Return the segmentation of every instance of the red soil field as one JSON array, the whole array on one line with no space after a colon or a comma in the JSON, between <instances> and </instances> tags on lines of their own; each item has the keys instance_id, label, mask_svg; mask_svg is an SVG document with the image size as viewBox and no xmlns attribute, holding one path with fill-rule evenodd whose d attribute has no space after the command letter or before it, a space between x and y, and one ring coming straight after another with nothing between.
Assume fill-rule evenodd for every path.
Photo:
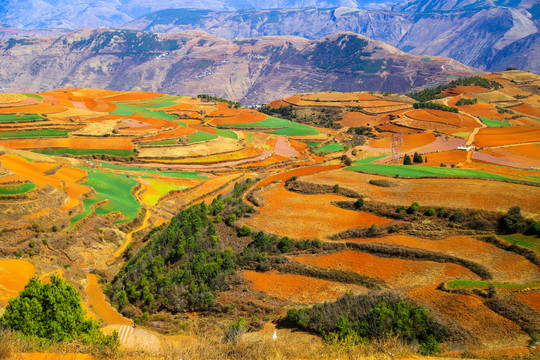
<instances>
[{"instance_id":1,"label":"red soil field","mask_svg":"<svg viewBox=\"0 0 540 360\"><path fill-rule=\"evenodd\" d=\"M146 117L138 115L132 115L128 118L142 122L148 123L148 126L134 127L121 129L121 134L135 135L144 135L156 130L171 129L178 127L178 124L175 122L157 118Z\"/></svg>"},{"instance_id":2,"label":"red soil field","mask_svg":"<svg viewBox=\"0 0 540 360\"><path fill-rule=\"evenodd\" d=\"M467 161L467 152L459 150L453 150L437 153L431 153L424 155L428 157L428 162L420 165L434 166L438 166L443 163L449 166L451 164L458 164Z\"/></svg>"},{"instance_id":3,"label":"red soil field","mask_svg":"<svg viewBox=\"0 0 540 360\"><path fill-rule=\"evenodd\" d=\"M378 278L384 281L393 288L397 288L431 284L437 284L452 279L460 279L479 280L479 277L467 269L459 265L453 264L444 264L428 261L421 261L407 260L392 258L379 257L366 253L350 250L346 250L341 252L326 255L312 256L309 255L293 257L293 260L308 265L330 269L334 269L361 274L374 278Z\"/></svg>"},{"instance_id":4,"label":"red soil field","mask_svg":"<svg viewBox=\"0 0 540 360\"><path fill-rule=\"evenodd\" d=\"M453 179L399 179L342 170L336 170L314 174L304 177L302 181L331 185L338 183L341 187L351 189L365 195L367 200L381 201L396 206L400 205L407 206L416 201L422 206L457 208L466 208L505 212L511 207L519 204L523 211L529 214L540 214L540 204L537 200L540 195L535 195L540 192L537 187L524 185L473 179L461 179L457 181ZM369 180L382 179L389 180L397 186L385 188L369 184ZM474 166L475 169L486 171L482 166ZM510 169L500 168L501 171L506 172ZM427 162L431 162L429 153Z\"/></svg>"},{"instance_id":5,"label":"red soil field","mask_svg":"<svg viewBox=\"0 0 540 360\"><path fill-rule=\"evenodd\" d=\"M481 128L475 138L475 144L480 147L497 146L540 141L540 127L495 127L491 128Z\"/></svg>"},{"instance_id":6,"label":"red soil field","mask_svg":"<svg viewBox=\"0 0 540 360\"><path fill-rule=\"evenodd\" d=\"M223 103L219 103L215 106L219 109L207 115L210 117L233 116L238 114L238 113L243 110L236 109L233 107L229 108L228 104Z\"/></svg>"},{"instance_id":7,"label":"red soil field","mask_svg":"<svg viewBox=\"0 0 540 360\"><path fill-rule=\"evenodd\" d=\"M540 109L538 109L527 104L521 104L523 105L514 106L509 108L509 109L517 112L535 117L540 119Z\"/></svg>"},{"instance_id":8,"label":"red soil field","mask_svg":"<svg viewBox=\"0 0 540 360\"><path fill-rule=\"evenodd\" d=\"M343 126L353 127L368 126L369 123L372 126L374 122L377 118L375 116L367 115L363 113L359 112L348 112L343 115L343 120L338 122Z\"/></svg>"},{"instance_id":9,"label":"red soil field","mask_svg":"<svg viewBox=\"0 0 540 360\"><path fill-rule=\"evenodd\" d=\"M70 138L53 138L49 139L45 138L37 139L12 139L0 140L0 145L10 148L25 149L37 149L60 148L85 149L118 149L129 150L133 148L132 138L126 137L74 137Z\"/></svg>"},{"instance_id":10,"label":"red soil field","mask_svg":"<svg viewBox=\"0 0 540 360\"><path fill-rule=\"evenodd\" d=\"M67 110L64 106L53 105L41 104L32 105L20 106L9 108L3 108L5 107L0 108L0 113L6 114L15 113L36 114L40 114L47 113L45 114L56 113L61 112Z\"/></svg>"},{"instance_id":11,"label":"red soil field","mask_svg":"<svg viewBox=\"0 0 540 360\"><path fill-rule=\"evenodd\" d=\"M516 167L521 168L540 168L540 159L535 159L517 154L506 150L508 148L493 148L493 149L477 151L473 153L471 158L476 162L479 162L504 166Z\"/></svg>"},{"instance_id":12,"label":"red soil field","mask_svg":"<svg viewBox=\"0 0 540 360\"><path fill-rule=\"evenodd\" d=\"M317 195L305 195L288 191L280 184L273 184L265 188L262 195L264 205L257 208L257 213L252 217L244 219L245 223L255 229L282 236L288 236L298 239L326 238L349 229L364 227L368 227L375 223L380 226L385 226L393 221L372 214L341 209L331 204L331 202L349 200L345 197L327 194Z\"/></svg>"},{"instance_id":13,"label":"red soil field","mask_svg":"<svg viewBox=\"0 0 540 360\"><path fill-rule=\"evenodd\" d=\"M452 126L464 128L471 127L478 127L478 124L475 119L469 116L462 114L458 114L437 110L419 109L415 109L405 113L406 116L417 120L446 124Z\"/></svg>"},{"instance_id":14,"label":"red soil field","mask_svg":"<svg viewBox=\"0 0 540 360\"><path fill-rule=\"evenodd\" d=\"M427 133L407 134L403 135L403 139L402 150L406 151L420 147L425 146L433 142L436 138L434 134L429 132L425 132ZM370 148L377 149L386 149L390 150L391 138L383 140L371 140L368 144Z\"/></svg>"},{"instance_id":15,"label":"red soil field","mask_svg":"<svg viewBox=\"0 0 540 360\"><path fill-rule=\"evenodd\" d=\"M531 291L531 292L515 294L515 297L522 302L526 304L537 311L540 312L540 291Z\"/></svg>"},{"instance_id":16,"label":"red soil field","mask_svg":"<svg viewBox=\"0 0 540 360\"><path fill-rule=\"evenodd\" d=\"M92 274L87 274L87 278L88 284L84 291L88 297L88 304L92 306L93 310L97 313L103 322L107 324L122 324L131 325L132 321L125 318L114 309L111 305L106 302L105 297L98 283L98 279L96 275Z\"/></svg>"},{"instance_id":17,"label":"red soil field","mask_svg":"<svg viewBox=\"0 0 540 360\"><path fill-rule=\"evenodd\" d=\"M453 323L464 328L469 331L472 336L477 337L481 344L475 344L473 338L469 345L474 345L478 350L478 346L493 349L499 349L521 347L527 346L530 338L517 324L499 315L488 308L479 297L471 295L454 294L435 289L436 285L415 288L407 292L407 295L421 304L437 312L443 319L451 324Z\"/></svg>"},{"instance_id":18,"label":"red soil field","mask_svg":"<svg viewBox=\"0 0 540 360\"><path fill-rule=\"evenodd\" d=\"M0 260L0 306L6 306L10 298L17 296L19 292L23 290L25 285L27 284L31 277L35 275L36 270L33 264L26 260L12 259L7 260Z\"/></svg>"},{"instance_id":19,"label":"red soil field","mask_svg":"<svg viewBox=\"0 0 540 360\"><path fill-rule=\"evenodd\" d=\"M485 88L480 86L455 86L455 87L448 89L444 90L439 96L444 97L457 95L462 94L480 92L484 92L489 90Z\"/></svg>"},{"instance_id":20,"label":"red soil field","mask_svg":"<svg viewBox=\"0 0 540 360\"><path fill-rule=\"evenodd\" d=\"M281 100L275 100L268 104L271 108L273 108L277 109L284 106L288 106L289 104L280 99Z\"/></svg>"},{"instance_id":21,"label":"red soil field","mask_svg":"<svg viewBox=\"0 0 540 360\"><path fill-rule=\"evenodd\" d=\"M100 99L84 98L83 101L88 109L91 110L99 112L112 112L116 109L116 105L110 103L104 100Z\"/></svg>"},{"instance_id":22,"label":"red soil field","mask_svg":"<svg viewBox=\"0 0 540 360\"><path fill-rule=\"evenodd\" d=\"M505 148L505 150L525 156L540 160L540 145L538 144L531 144L529 145L520 145L508 147Z\"/></svg>"},{"instance_id":23,"label":"red soil field","mask_svg":"<svg viewBox=\"0 0 540 360\"><path fill-rule=\"evenodd\" d=\"M172 130L161 132L155 135L148 137L142 138L141 141L143 142L160 140L171 139L175 138L189 135L194 133L197 131L193 128L180 126Z\"/></svg>"},{"instance_id":24,"label":"red soil field","mask_svg":"<svg viewBox=\"0 0 540 360\"><path fill-rule=\"evenodd\" d=\"M538 120L535 120L528 117L520 117L516 119L509 121L513 124L511 125L520 126L538 126Z\"/></svg>"},{"instance_id":25,"label":"red soil field","mask_svg":"<svg viewBox=\"0 0 540 360\"><path fill-rule=\"evenodd\" d=\"M287 157L297 157L300 155L297 150L296 150L290 146L287 137L283 136L279 136L275 144L274 149L274 154L279 155Z\"/></svg>"},{"instance_id":26,"label":"red soil field","mask_svg":"<svg viewBox=\"0 0 540 360\"><path fill-rule=\"evenodd\" d=\"M499 113L494 104L485 103L480 101L476 104L472 105L468 105L458 106L459 110L478 117L484 117L496 120L504 120L511 117L512 115L506 113L502 114ZM450 106L454 106L458 99L459 98L454 98L447 104Z\"/></svg>"},{"instance_id":27,"label":"red soil field","mask_svg":"<svg viewBox=\"0 0 540 360\"><path fill-rule=\"evenodd\" d=\"M253 271L244 271L242 275L246 280L250 282L251 287L255 290L263 292L273 297L287 301L304 304L319 303L326 301L332 301L342 296L349 291L358 294L367 292L367 289L356 285L338 283L299 275L285 274L280 274L276 271L261 273Z\"/></svg>"},{"instance_id":28,"label":"red soil field","mask_svg":"<svg viewBox=\"0 0 540 360\"><path fill-rule=\"evenodd\" d=\"M451 255L476 262L484 266L493 274L495 282L525 282L534 281L540 274L538 268L524 257L511 252L500 249L495 246L479 240L466 236L452 236L442 239L433 240L425 239L404 235L395 235L378 238L364 239L355 240L362 242L370 242L388 244L398 246L402 246L426 250L438 252Z\"/></svg>"},{"instance_id":29,"label":"red soil field","mask_svg":"<svg viewBox=\"0 0 540 360\"><path fill-rule=\"evenodd\" d=\"M402 110L405 109L410 108L412 107L408 104L404 104L400 105L396 105L380 107L367 107L363 109L365 112L375 114L382 114L389 113Z\"/></svg>"},{"instance_id":30,"label":"red soil field","mask_svg":"<svg viewBox=\"0 0 540 360\"><path fill-rule=\"evenodd\" d=\"M243 111L233 116L227 117L216 117L209 122L216 126L221 125L229 125L236 124L251 123L261 121L267 118L268 116L264 114L252 111Z\"/></svg>"},{"instance_id":31,"label":"red soil field","mask_svg":"<svg viewBox=\"0 0 540 360\"><path fill-rule=\"evenodd\" d=\"M257 183L257 186L264 187L271 183L275 181L285 181L294 176L301 177L299 176L304 176L341 168L343 165L327 165L325 166L318 166L304 167L295 169L269 176Z\"/></svg>"}]
</instances>

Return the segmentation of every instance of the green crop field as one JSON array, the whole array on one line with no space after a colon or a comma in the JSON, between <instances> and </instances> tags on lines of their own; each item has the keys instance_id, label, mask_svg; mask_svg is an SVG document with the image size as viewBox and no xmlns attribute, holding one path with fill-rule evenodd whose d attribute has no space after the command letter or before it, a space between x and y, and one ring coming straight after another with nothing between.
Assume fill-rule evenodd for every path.
<instances>
[{"instance_id":1,"label":"green crop field","mask_svg":"<svg viewBox=\"0 0 540 360\"><path fill-rule=\"evenodd\" d=\"M455 289L488 289L490 286L503 289L517 290L535 288L540 286L540 282L525 284L516 284L496 283L492 283L480 281L460 280L451 280L446 283L448 287Z\"/></svg>"},{"instance_id":2,"label":"green crop field","mask_svg":"<svg viewBox=\"0 0 540 360\"><path fill-rule=\"evenodd\" d=\"M471 178L485 179L508 180L518 180L511 178L493 174L488 172L466 169L445 168L429 166L395 165L371 164L361 164L344 168L347 170L376 174L378 175L395 177L396 176L410 178L435 177L448 177ZM538 183L540 182L530 181L529 182Z\"/></svg>"},{"instance_id":3,"label":"green crop field","mask_svg":"<svg viewBox=\"0 0 540 360\"><path fill-rule=\"evenodd\" d=\"M325 144L319 148L314 150L315 153L329 153L334 152L341 151L345 150L344 146L340 144Z\"/></svg>"},{"instance_id":4,"label":"green crop field","mask_svg":"<svg viewBox=\"0 0 540 360\"><path fill-rule=\"evenodd\" d=\"M179 171L159 171L155 169L151 168L143 168L128 166L114 164L110 164L105 162L99 162L103 169L107 169L130 172L149 174L170 177L186 179L205 179L208 177L202 176L199 172Z\"/></svg>"},{"instance_id":5,"label":"green crop field","mask_svg":"<svg viewBox=\"0 0 540 360\"><path fill-rule=\"evenodd\" d=\"M151 206L154 206L161 197L165 195L172 190L182 190L187 188L190 186L182 185L171 184L162 180L157 180L145 180L148 182L148 186L155 190L151 193L146 193L142 195L146 203Z\"/></svg>"},{"instance_id":6,"label":"green crop field","mask_svg":"<svg viewBox=\"0 0 540 360\"><path fill-rule=\"evenodd\" d=\"M465 139L469 137L470 133L471 132L460 132L456 133L453 133L452 135L457 137L464 138L465 138Z\"/></svg>"},{"instance_id":7,"label":"green crop field","mask_svg":"<svg viewBox=\"0 0 540 360\"><path fill-rule=\"evenodd\" d=\"M117 106L117 107L111 114L127 116L131 116L134 114L140 115L144 117L155 118L160 118L166 120L174 120L178 116L169 114L163 111L154 111L142 106L128 105L123 103L115 102L111 102Z\"/></svg>"},{"instance_id":8,"label":"green crop field","mask_svg":"<svg viewBox=\"0 0 540 360\"><path fill-rule=\"evenodd\" d=\"M381 156L377 156L369 157L365 159L361 159L356 161L355 164L363 164L370 163L383 158L387 157L389 155L379 155Z\"/></svg>"},{"instance_id":9,"label":"green crop field","mask_svg":"<svg viewBox=\"0 0 540 360\"><path fill-rule=\"evenodd\" d=\"M43 137L65 137L68 135L68 131L58 130L53 130L48 129L44 130L24 130L18 131L0 132L0 138L22 138Z\"/></svg>"},{"instance_id":10,"label":"green crop field","mask_svg":"<svg viewBox=\"0 0 540 360\"><path fill-rule=\"evenodd\" d=\"M65 155L67 154L76 156L91 155L106 155L127 157L135 154L132 150L112 149L79 149L63 148L58 149L37 149L31 151L47 155Z\"/></svg>"},{"instance_id":11,"label":"green crop field","mask_svg":"<svg viewBox=\"0 0 540 360\"><path fill-rule=\"evenodd\" d=\"M218 135L202 131L197 131L196 133L189 135L188 145L189 144L200 142L213 140L218 138Z\"/></svg>"},{"instance_id":12,"label":"green crop field","mask_svg":"<svg viewBox=\"0 0 540 360\"><path fill-rule=\"evenodd\" d=\"M0 122L24 122L42 120L45 118L37 114L31 114L20 116L19 116L12 114L0 114Z\"/></svg>"},{"instance_id":13,"label":"green crop field","mask_svg":"<svg viewBox=\"0 0 540 360\"><path fill-rule=\"evenodd\" d=\"M92 205L101 200L96 199L98 198L92 197L94 198L87 198L83 200L84 210L80 213L77 214L70 219L70 224L69 228L64 231L65 232L72 230L76 223L90 214Z\"/></svg>"},{"instance_id":14,"label":"green crop field","mask_svg":"<svg viewBox=\"0 0 540 360\"><path fill-rule=\"evenodd\" d=\"M502 127L511 126L512 124L508 122L490 119L491 118L480 117L481 121L486 125L489 127Z\"/></svg>"},{"instance_id":15,"label":"green crop field","mask_svg":"<svg viewBox=\"0 0 540 360\"><path fill-rule=\"evenodd\" d=\"M138 184L138 182L124 175L111 174L103 171L88 171L88 180L81 184L92 187L96 192L95 196L90 199L85 199L84 203L86 215L80 214L72 217L70 229L74 226L75 223L87 215L90 211L88 210L92 204L104 200L108 200L108 203L102 205L95 209L96 214L102 215L118 211L124 214L124 220L118 221L118 223L130 221L137 217L141 206L137 201L132 193L132 189Z\"/></svg>"},{"instance_id":16,"label":"green crop field","mask_svg":"<svg viewBox=\"0 0 540 360\"><path fill-rule=\"evenodd\" d=\"M269 117L265 119L257 122L249 123L233 124L223 125L219 127L232 128L253 128L274 129L285 128L291 126L291 122L288 120L273 117Z\"/></svg>"},{"instance_id":17,"label":"green crop field","mask_svg":"<svg viewBox=\"0 0 540 360\"><path fill-rule=\"evenodd\" d=\"M222 129L216 129L217 132L219 136L228 138L236 140L238 140L238 136L234 131Z\"/></svg>"},{"instance_id":18,"label":"green crop field","mask_svg":"<svg viewBox=\"0 0 540 360\"><path fill-rule=\"evenodd\" d=\"M41 100L43 100L43 97L39 95L35 94L23 94L26 96L31 98L35 98Z\"/></svg>"},{"instance_id":19,"label":"green crop field","mask_svg":"<svg viewBox=\"0 0 540 360\"><path fill-rule=\"evenodd\" d=\"M310 147L315 147L319 145L321 143L317 142L303 142Z\"/></svg>"},{"instance_id":20,"label":"green crop field","mask_svg":"<svg viewBox=\"0 0 540 360\"><path fill-rule=\"evenodd\" d=\"M511 235L499 235L499 237L513 244L519 245L534 251L540 255L540 238L538 237L519 234L515 234Z\"/></svg>"},{"instance_id":21,"label":"green crop field","mask_svg":"<svg viewBox=\"0 0 540 360\"><path fill-rule=\"evenodd\" d=\"M303 136L318 135L320 132L317 130L306 125L301 124L293 122L291 122L291 126L287 128L279 129L272 132L270 133L272 134L290 136Z\"/></svg>"},{"instance_id":22,"label":"green crop field","mask_svg":"<svg viewBox=\"0 0 540 360\"><path fill-rule=\"evenodd\" d=\"M32 190L36 187L36 185L32 183L27 183L23 184L13 185L8 185L0 186L0 196L11 195L17 195L26 193Z\"/></svg>"}]
</instances>

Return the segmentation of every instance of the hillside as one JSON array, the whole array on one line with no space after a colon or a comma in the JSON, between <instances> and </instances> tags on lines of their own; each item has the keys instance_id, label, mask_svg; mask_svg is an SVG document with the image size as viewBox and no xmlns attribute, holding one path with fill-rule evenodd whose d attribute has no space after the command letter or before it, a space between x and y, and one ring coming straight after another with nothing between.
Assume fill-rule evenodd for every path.
<instances>
[{"instance_id":1,"label":"hillside","mask_svg":"<svg viewBox=\"0 0 540 360\"><path fill-rule=\"evenodd\" d=\"M192 95L206 93L235 100L247 105L259 104L275 98L300 92L365 90L403 92L429 85L437 85L452 77L470 76L475 70L450 59L406 54L388 45L351 33L340 33L312 41L296 37L268 37L234 40L228 40L200 32L191 32L168 34L155 34L124 30L100 28L75 31L59 38L38 38L28 41L0 43L0 85L4 91L42 91L65 87L91 87L115 90L137 90Z\"/></svg>"},{"instance_id":2,"label":"hillside","mask_svg":"<svg viewBox=\"0 0 540 360\"><path fill-rule=\"evenodd\" d=\"M463 63L483 70L494 71L504 70L506 64L536 73L540 73L540 64L533 52L539 47L525 38L538 36L538 5L525 1L518 5L514 3L510 6L503 2L482 1L474 2L431 2L419 1L395 6L392 12L344 7L329 9L319 8L276 10L248 10L233 12L179 9L162 10L142 17L123 26L127 28L155 32L175 32L189 30L203 30L215 35L231 39L247 37L285 35L292 35L315 39L341 31L351 31L389 44L409 53L450 57Z\"/></svg>"},{"instance_id":3,"label":"hillside","mask_svg":"<svg viewBox=\"0 0 540 360\"><path fill-rule=\"evenodd\" d=\"M540 188L538 172L540 165L540 76L515 70L461 79L407 95L384 92L306 92L277 99L258 110L243 108L237 103L202 94L196 97L147 92L68 88L48 92L0 93L0 225L2 237L0 268L0 308L5 308L34 274L46 282L54 273L74 285L89 316L102 322L103 333L119 332L120 353L201 358L330 358L426 354L477 356L525 355L534 358L538 340L540 277ZM344 67L321 56L313 59L328 67ZM96 49L83 42L80 47L101 53L110 46ZM29 351L19 342L14 351ZM66 349L88 350L76 344ZM150 48L164 43L146 42ZM411 165L403 164L410 155Z\"/></svg>"}]
</instances>

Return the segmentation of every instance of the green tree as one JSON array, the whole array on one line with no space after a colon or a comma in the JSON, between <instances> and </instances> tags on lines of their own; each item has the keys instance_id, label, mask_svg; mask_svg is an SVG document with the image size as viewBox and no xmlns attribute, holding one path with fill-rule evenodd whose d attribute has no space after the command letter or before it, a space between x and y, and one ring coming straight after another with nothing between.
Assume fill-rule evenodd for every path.
<instances>
[{"instance_id":1,"label":"green tree","mask_svg":"<svg viewBox=\"0 0 540 360\"><path fill-rule=\"evenodd\" d=\"M406 154L403 159L403 165L412 165L412 162L410 156Z\"/></svg>"},{"instance_id":2,"label":"green tree","mask_svg":"<svg viewBox=\"0 0 540 360\"><path fill-rule=\"evenodd\" d=\"M113 346L118 346L117 335L105 336L100 332L98 323L94 320L85 318L85 313L78 292L74 287L57 276L53 275L50 279L50 284L43 284L37 277L33 277L17 297L10 299L4 314L0 319L1 324L26 336L35 336L59 342L70 341L78 338L85 343L98 343L102 344L109 343Z\"/></svg>"},{"instance_id":3,"label":"green tree","mask_svg":"<svg viewBox=\"0 0 540 360\"><path fill-rule=\"evenodd\" d=\"M415 202L407 209L407 213L410 214L416 214L420 208L419 204L416 202Z\"/></svg>"},{"instance_id":4,"label":"green tree","mask_svg":"<svg viewBox=\"0 0 540 360\"><path fill-rule=\"evenodd\" d=\"M423 163L423 159L422 159L421 155L419 155L416 151L413 156L413 162L415 163L419 163L419 164Z\"/></svg>"},{"instance_id":5,"label":"green tree","mask_svg":"<svg viewBox=\"0 0 540 360\"><path fill-rule=\"evenodd\" d=\"M365 204L365 200L361 197L360 197L355 201L354 206L357 210L358 209L362 208Z\"/></svg>"}]
</instances>

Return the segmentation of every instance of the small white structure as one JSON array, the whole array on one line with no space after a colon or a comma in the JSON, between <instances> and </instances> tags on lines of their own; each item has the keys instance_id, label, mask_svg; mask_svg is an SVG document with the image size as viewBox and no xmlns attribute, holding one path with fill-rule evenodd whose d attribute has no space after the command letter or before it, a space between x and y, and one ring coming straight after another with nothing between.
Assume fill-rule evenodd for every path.
<instances>
[{"instance_id":1,"label":"small white structure","mask_svg":"<svg viewBox=\"0 0 540 360\"><path fill-rule=\"evenodd\" d=\"M275 329L272 337L275 342L277 339L277 332Z\"/></svg>"},{"instance_id":2,"label":"small white structure","mask_svg":"<svg viewBox=\"0 0 540 360\"><path fill-rule=\"evenodd\" d=\"M473 151L477 148L473 145L463 145L456 148L459 150L469 151Z\"/></svg>"}]
</instances>

